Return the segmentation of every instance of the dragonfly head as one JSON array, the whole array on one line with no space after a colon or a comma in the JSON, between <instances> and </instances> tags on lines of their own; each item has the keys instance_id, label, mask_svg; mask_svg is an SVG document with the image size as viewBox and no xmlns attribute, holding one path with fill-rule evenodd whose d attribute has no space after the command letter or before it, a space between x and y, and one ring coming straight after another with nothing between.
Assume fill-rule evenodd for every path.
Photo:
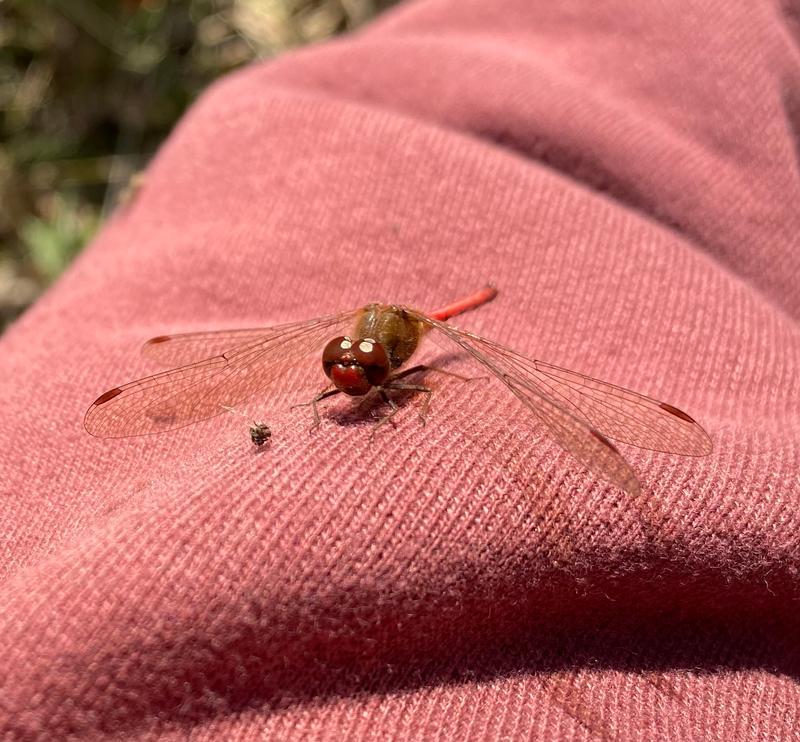
<instances>
[{"instance_id":1,"label":"dragonfly head","mask_svg":"<svg viewBox=\"0 0 800 742\"><path fill-rule=\"evenodd\" d=\"M326 346L323 352L323 368L326 374L340 391L352 396L360 396L369 392L372 387L380 385L387 379L391 371L391 366L385 349L382 344L370 338L353 340L345 335L333 339Z\"/></svg>"}]
</instances>

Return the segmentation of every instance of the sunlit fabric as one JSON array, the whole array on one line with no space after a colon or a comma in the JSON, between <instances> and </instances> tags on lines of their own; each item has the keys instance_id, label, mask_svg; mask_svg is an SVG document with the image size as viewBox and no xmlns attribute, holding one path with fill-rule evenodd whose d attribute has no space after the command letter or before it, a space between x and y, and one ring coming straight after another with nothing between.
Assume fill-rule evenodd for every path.
<instances>
[{"instance_id":1,"label":"sunlit fabric","mask_svg":"<svg viewBox=\"0 0 800 742\"><path fill-rule=\"evenodd\" d=\"M421 0L400 6L357 35L251 67L216 84L197 102L152 163L137 197L117 214L69 272L0 340L0 691L0 734L4 739L247 740L777 740L797 734L800 701L797 623L800 577L800 183L797 146L800 123L799 5L790 2ZM99 393L161 368L138 351L145 339L170 333L282 324L381 301L431 309L459 299L491 281L501 291L494 301L451 322L538 358L667 400L702 423L715 444L710 457L669 456L618 445L642 482L636 499L593 475L523 419L514 398L498 384L437 379L424 427L414 398L373 437L371 414L346 399L331 400L314 432L308 408L291 408L326 387L320 356L294 366L268 392L202 423L156 436L98 440L83 429L83 414ZM271 438L257 449L247 433L251 420L267 425Z\"/></svg>"}]
</instances>

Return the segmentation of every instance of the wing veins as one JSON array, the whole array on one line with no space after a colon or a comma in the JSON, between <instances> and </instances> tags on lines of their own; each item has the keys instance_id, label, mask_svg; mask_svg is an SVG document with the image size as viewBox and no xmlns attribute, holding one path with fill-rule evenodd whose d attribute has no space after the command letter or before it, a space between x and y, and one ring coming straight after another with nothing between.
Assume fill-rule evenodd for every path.
<instances>
[{"instance_id":1,"label":"wing veins","mask_svg":"<svg viewBox=\"0 0 800 742\"><path fill-rule=\"evenodd\" d=\"M425 324L437 329L463 349L479 363L489 368L523 404L526 409L547 428L560 446L588 469L602 478L614 483L635 496L640 492L639 482L634 472L621 455L608 443L597 437L596 432L589 422L573 414L548 395L544 394L534 385L525 384L523 380L512 377L502 366L507 364L505 355L499 357L496 348L489 348L492 356L477 350L472 342L480 347L485 341L478 336L460 330L412 311ZM557 419L559 414L564 420ZM563 420L570 421L570 426Z\"/></svg>"},{"instance_id":2,"label":"wing veins","mask_svg":"<svg viewBox=\"0 0 800 742\"><path fill-rule=\"evenodd\" d=\"M529 377L526 381L540 389L545 387L562 400L575 415L612 438L643 449L692 455L705 455L712 449L707 434L696 422L685 421L673 415L663 408L658 400L613 384L533 359L529 359L497 343L475 335L451 328L460 334L467 336L484 348L501 354L502 360ZM633 408L641 410L640 414L634 413ZM553 383L558 384L561 388L554 388Z\"/></svg>"},{"instance_id":3,"label":"wing veins","mask_svg":"<svg viewBox=\"0 0 800 742\"><path fill-rule=\"evenodd\" d=\"M282 370L287 370L308 357L314 345L324 339L324 333L338 323L343 323L357 314L357 309L313 320L280 326L280 332L260 335L256 341L243 343L219 354L129 382L117 388L118 393L106 401L90 406L85 418L86 429L102 437L141 435L179 428L197 421L210 418L224 411L215 409L214 399L237 402L252 395L272 383ZM269 359L259 375L258 365L266 354L278 352L285 348L285 355ZM200 395L195 398L191 397L194 389ZM233 375L242 371L241 379Z\"/></svg>"},{"instance_id":4,"label":"wing veins","mask_svg":"<svg viewBox=\"0 0 800 742\"><path fill-rule=\"evenodd\" d=\"M212 379L219 374L225 376L195 401L190 410L194 411L218 389L234 371L244 368L255 362L273 347L276 340L282 340L281 345L303 338L306 333L293 331L307 329L316 333L327 329L340 314L324 319L320 324L316 324L311 328L306 328L304 322L302 326L296 327L297 323L290 329L276 336L270 336L264 340L253 344L245 349L236 349L236 355L228 357L227 352L220 355L226 361L225 365L218 370L217 374L213 374L207 378ZM267 386L273 379L273 373L263 379L263 383L253 389L239 391L248 397ZM166 401L186 392L190 388L203 381L202 379L195 383L179 389L173 394L166 398ZM231 397L228 401L234 403L243 399ZM288 331L290 338L284 337ZM154 406L155 402L147 407ZM224 410L220 409L219 414ZM186 417L191 418L191 414Z\"/></svg>"}]
</instances>

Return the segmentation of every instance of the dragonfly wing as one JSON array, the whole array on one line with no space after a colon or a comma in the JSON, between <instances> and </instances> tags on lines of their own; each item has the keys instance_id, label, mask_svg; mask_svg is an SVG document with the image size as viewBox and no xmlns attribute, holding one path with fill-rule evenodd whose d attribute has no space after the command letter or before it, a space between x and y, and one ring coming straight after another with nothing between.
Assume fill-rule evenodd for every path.
<instances>
[{"instance_id":1,"label":"dragonfly wing","mask_svg":"<svg viewBox=\"0 0 800 742\"><path fill-rule=\"evenodd\" d=\"M430 319L422 319L449 336L457 336L477 349L478 353L492 358L503 371L520 384L541 396L548 398L577 417L582 419L611 439L648 450L681 455L703 456L711 453L713 445L706 431L686 413L671 405L621 387L572 371L526 357L500 344Z\"/></svg>"},{"instance_id":2,"label":"dragonfly wing","mask_svg":"<svg viewBox=\"0 0 800 742\"><path fill-rule=\"evenodd\" d=\"M87 411L84 422L87 432L98 437L122 437L144 435L175 429L213 417L282 378L306 362L311 369L309 359L330 337L349 328L360 309L340 314L268 329L241 342L244 335L228 335L236 344L230 349L208 358L140 379L110 390L99 397ZM181 340L176 347L198 349L193 340ZM200 333L196 335L214 335L214 342L218 342L223 333Z\"/></svg>"},{"instance_id":3,"label":"dragonfly wing","mask_svg":"<svg viewBox=\"0 0 800 742\"><path fill-rule=\"evenodd\" d=\"M634 496L640 494L640 484L633 470L614 446L603 434L551 401L548 397L543 396L506 378L505 383L527 408L532 411L536 418L545 425L559 445L571 454L597 476L614 484Z\"/></svg>"},{"instance_id":4,"label":"dragonfly wing","mask_svg":"<svg viewBox=\"0 0 800 742\"><path fill-rule=\"evenodd\" d=\"M706 431L686 413L671 405L621 387L539 361L527 362L535 367L530 373L536 377L540 386L550 389L552 394L566 407L574 410L611 438L643 449L689 456L702 456L712 453L713 445Z\"/></svg>"},{"instance_id":5,"label":"dragonfly wing","mask_svg":"<svg viewBox=\"0 0 800 742\"><path fill-rule=\"evenodd\" d=\"M263 328L258 328L192 332L159 336L151 338L144 343L141 349L142 354L164 366L173 367L186 365L225 353L231 349L251 345L307 325L309 320Z\"/></svg>"},{"instance_id":6,"label":"dragonfly wing","mask_svg":"<svg viewBox=\"0 0 800 742\"><path fill-rule=\"evenodd\" d=\"M633 493L638 492L639 486L633 471L606 436L647 449L683 454L702 455L711 452L711 442L704 430L686 414L669 405L622 388L541 362L529 359L504 346L414 312L424 324L441 332L495 374L550 431L554 438L567 450L598 475Z\"/></svg>"}]
</instances>

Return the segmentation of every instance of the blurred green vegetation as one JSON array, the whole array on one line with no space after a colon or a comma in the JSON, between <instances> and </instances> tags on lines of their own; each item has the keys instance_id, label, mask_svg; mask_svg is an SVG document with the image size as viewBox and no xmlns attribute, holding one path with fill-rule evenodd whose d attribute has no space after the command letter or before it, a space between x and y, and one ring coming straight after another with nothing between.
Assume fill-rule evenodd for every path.
<instances>
[{"instance_id":1,"label":"blurred green vegetation","mask_svg":"<svg viewBox=\"0 0 800 742\"><path fill-rule=\"evenodd\" d=\"M96 231L134 175L142 169L184 110L213 79L254 59L272 56L286 49L322 39L355 28L398 0L119 0L0 0L0 279L0 329L25 309L64 268Z\"/></svg>"}]
</instances>

